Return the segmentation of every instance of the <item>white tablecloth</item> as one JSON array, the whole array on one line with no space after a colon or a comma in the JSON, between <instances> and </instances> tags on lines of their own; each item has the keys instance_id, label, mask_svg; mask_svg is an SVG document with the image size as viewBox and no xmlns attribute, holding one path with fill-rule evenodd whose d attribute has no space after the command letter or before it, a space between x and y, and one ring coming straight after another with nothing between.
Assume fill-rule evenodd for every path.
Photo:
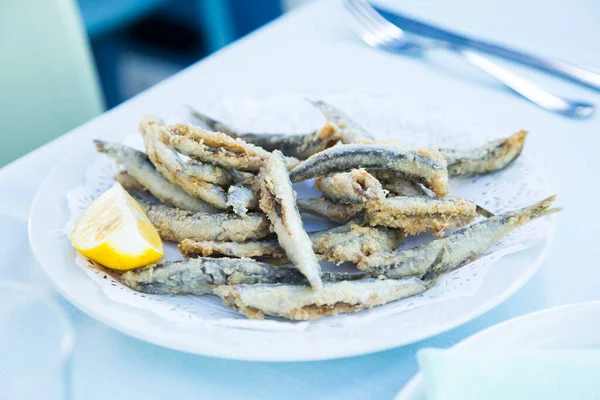
<instances>
[{"instance_id":1,"label":"white tablecloth","mask_svg":"<svg viewBox=\"0 0 600 400\"><path fill-rule=\"evenodd\" d=\"M596 228L600 222L597 207L600 202L596 161L600 156L600 117L578 122L550 114L520 99L454 57L441 52L431 53L425 60L377 52L363 45L343 25L337 0L311 4L280 19L95 120L20 159L0 171L0 278L27 282L52 293L52 288L32 257L27 238L28 209L37 188L55 163L81 146L89 146L93 128L107 127L115 114L145 115L175 100L161 95L177 88L183 103L191 90L211 97L233 94L259 96L288 91L314 92L356 90L378 93L418 94L418 97L467 109L486 123L504 128L508 134L524 127L531 132L525 151L540 160L565 212L559 214L556 239L547 261L532 280L504 304L462 327L413 345L368 356L323 362L274 364L228 361L179 353L133 339L102 325L53 294L68 313L77 330L73 376L75 399L135 399L262 398L341 398L346 399L391 398L417 370L415 351L424 346L449 346L483 328L519 314L561 304L600 299L600 270ZM406 1L395 5L433 21L583 65L600 66L600 3L583 0L488 1L484 2L428 0ZM522 72L558 93L587 99L600 104L600 94L529 72Z\"/></svg>"}]
</instances>

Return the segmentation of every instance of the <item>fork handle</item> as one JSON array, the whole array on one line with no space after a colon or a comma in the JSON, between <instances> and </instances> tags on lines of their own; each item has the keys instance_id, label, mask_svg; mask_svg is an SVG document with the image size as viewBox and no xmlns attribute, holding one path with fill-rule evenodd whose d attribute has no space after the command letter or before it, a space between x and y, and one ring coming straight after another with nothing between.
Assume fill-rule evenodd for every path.
<instances>
[{"instance_id":1,"label":"fork handle","mask_svg":"<svg viewBox=\"0 0 600 400\"><path fill-rule=\"evenodd\" d=\"M525 79L503 68L486 58L474 52L455 47L450 47L451 50L460 55L471 64L494 78L525 98L545 109L571 117L580 118L586 117L592 114L594 110L593 105L589 104L571 101L557 96L553 94Z\"/></svg>"}]
</instances>

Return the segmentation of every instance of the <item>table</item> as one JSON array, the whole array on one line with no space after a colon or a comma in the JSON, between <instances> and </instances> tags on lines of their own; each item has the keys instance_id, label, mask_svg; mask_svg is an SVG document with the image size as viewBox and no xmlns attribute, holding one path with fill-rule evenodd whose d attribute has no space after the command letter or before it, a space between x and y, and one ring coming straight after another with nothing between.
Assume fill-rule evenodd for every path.
<instances>
[{"instance_id":1,"label":"table","mask_svg":"<svg viewBox=\"0 0 600 400\"><path fill-rule=\"evenodd\" d=\"M338 1L318 1L291 13L220 51L154 88L0 170L0 278L24 281L52 294L69 315L77 331L73 375L75 399L199 399L225 398L296 399L341 398L345 399L392 398L417 370L415 351L425 346L447 347L480 330L505 319L542 308L600 298L596 283L600 281L599 255L595 229L600 221L594 209L600 200L595 164L600 146L600 116L579 122L550 114L514 96L452 56L441 52L421 59L377 52L359 43L340 21ZM183 102L189 90L201 90L209 97L232 94L260 96L287 91L329 91L360 90L378 93L415 93L422 97L467 109L483 121L503 128L509 133L525 127L531 132L525 151L540 160L565 212L559 215L555 242L544 265L529 283L506 302L468 324L419 343L371 355L331 361L277 364L229 361L189 355L151 345L123 335L91 319L55 294L31 255L27 239L28 208L39 184L55 163L80 146L89 146L95 131L111 131L110 120L116 115L130 115L133 130L140 116L159 109L170 101L161 95L167 90L179 90ZM494 38L545 54L559 56L576 64L600 66L599 33L600 3L572 0L567 8L558 0L497 0L485 2L427 0L404 2L402 10L488 38ZM554 91L600 104L600 94L523 71Z\"/></svg>"}]
</instances>

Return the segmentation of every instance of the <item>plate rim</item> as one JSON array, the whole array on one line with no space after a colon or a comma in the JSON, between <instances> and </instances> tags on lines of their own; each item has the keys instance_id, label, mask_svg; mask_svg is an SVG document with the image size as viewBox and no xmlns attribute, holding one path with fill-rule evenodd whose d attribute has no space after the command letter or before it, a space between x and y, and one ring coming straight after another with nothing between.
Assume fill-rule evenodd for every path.
<instances>
[{"instance_id":1,"label":"plate rim","mask_svg":"<svg viewBox=\"0 0 600 400\"><path fill-rule=\"evenodd\" d=\"M505 320L499 322L475 333L465 338L447 349L459 349L472 345L472 342L489 335L494 335L496 331L502 331L514 325L530 319L536 319L547 314L562 314L567 311L590 307L600 309L600 299L580 302L570 303L552 307L541 309L524 314ZM416 396L423 383L423 378L421 372L417 372L405 385L401 390L394 398L396 400L407 400L416 399Z\"/></svg>"},{"instance_id":2,"label":"plate rim","mask_svg":"<svg viewBox=\"0 0 600 400\"><path fill-rule=\"evenodd\" d=\"M192 347L186 342L180 343L169 337L152 334L132 324L128 324L118 318L102 312L97 303L100 298L95 294L94 301L89 300L91 295L86 298L80 296L67 284L56 277L41 251L38 241L45 240L44 232L39 230L38 226L56 228L53 221L42 223L38 221L43 215L45 195L52 190L50 186L58 177L58 172L75 159L76 165L83 163L87 148L78 153L74 152L58 162L51 169L36 192L31 204L28 222L28 238L34 257L56 290L73 305L94 319L127 335L153 344L188 353L234 360L280 362L296 362L326 360L357 356L375 353L403 346L423 340L460 326L482 315L503 302L524 286L539 269L547 257L555 239L556 220L554 215L549 218L550 223L547 236L530 249L538 249L534 259L530 261L524 261L527 271L513 281L500 293L476 305L469 311L439 324L430 324L429 328L419 330L417 335L406 335L399 340L393 340L386 336L386 341L365 341L359 346L343 346L328 348L326 352L318 353L314 351L296 351L290 350L284 354L267 351L260 353L250 351L239 354L225 352L220 349L214 350L197 344ZM66 202L65 193L55 193L56 202ZM68 238L62 232L62 227L66 221L62 221L60 240L68 242ZM516 254L523 254L523 249L502 259L507 260ZM211 327L211 329L219 329L229 331L237 328ZM62 254L54 252L55 258L59 258ZM136 308L142 314L150 312ZM97 154L88 149L86 153ZM104 134L105 139L114 139ZM85 175L85 171L80 171L80 175ZM545 178L541 170L540 175ZM131 311L127 307L124 311ZM295 332L303 334L308 332Z\"/></svg>"}]
</instances>

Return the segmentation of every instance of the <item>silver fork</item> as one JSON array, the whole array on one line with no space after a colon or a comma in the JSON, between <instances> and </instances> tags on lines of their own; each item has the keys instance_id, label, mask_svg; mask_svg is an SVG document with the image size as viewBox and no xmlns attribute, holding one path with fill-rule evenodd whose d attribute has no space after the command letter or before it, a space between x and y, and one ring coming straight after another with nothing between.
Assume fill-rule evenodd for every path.
<instances>
[{"instance_id":1,"label":"silver fork","mask_svg":"<svg viewBox=\"0 0 600 400\"><path fill-rule=\"evenodd\" d=\"M352 28L364 42L373 47L392 52L413 52L442 47L447 49L461 56L468 62L497 80L528 100L547 110L575 118L584 118L592 115L595 109L594 105L586 102L571 100L560 97L547 91L527 80L499 66L488 59L474 52L445 43L419 37L406 32L390 22L382 16L365 0L344 0L344 6L353 18L350 19Z\"/></svg>"}]
</instances>

